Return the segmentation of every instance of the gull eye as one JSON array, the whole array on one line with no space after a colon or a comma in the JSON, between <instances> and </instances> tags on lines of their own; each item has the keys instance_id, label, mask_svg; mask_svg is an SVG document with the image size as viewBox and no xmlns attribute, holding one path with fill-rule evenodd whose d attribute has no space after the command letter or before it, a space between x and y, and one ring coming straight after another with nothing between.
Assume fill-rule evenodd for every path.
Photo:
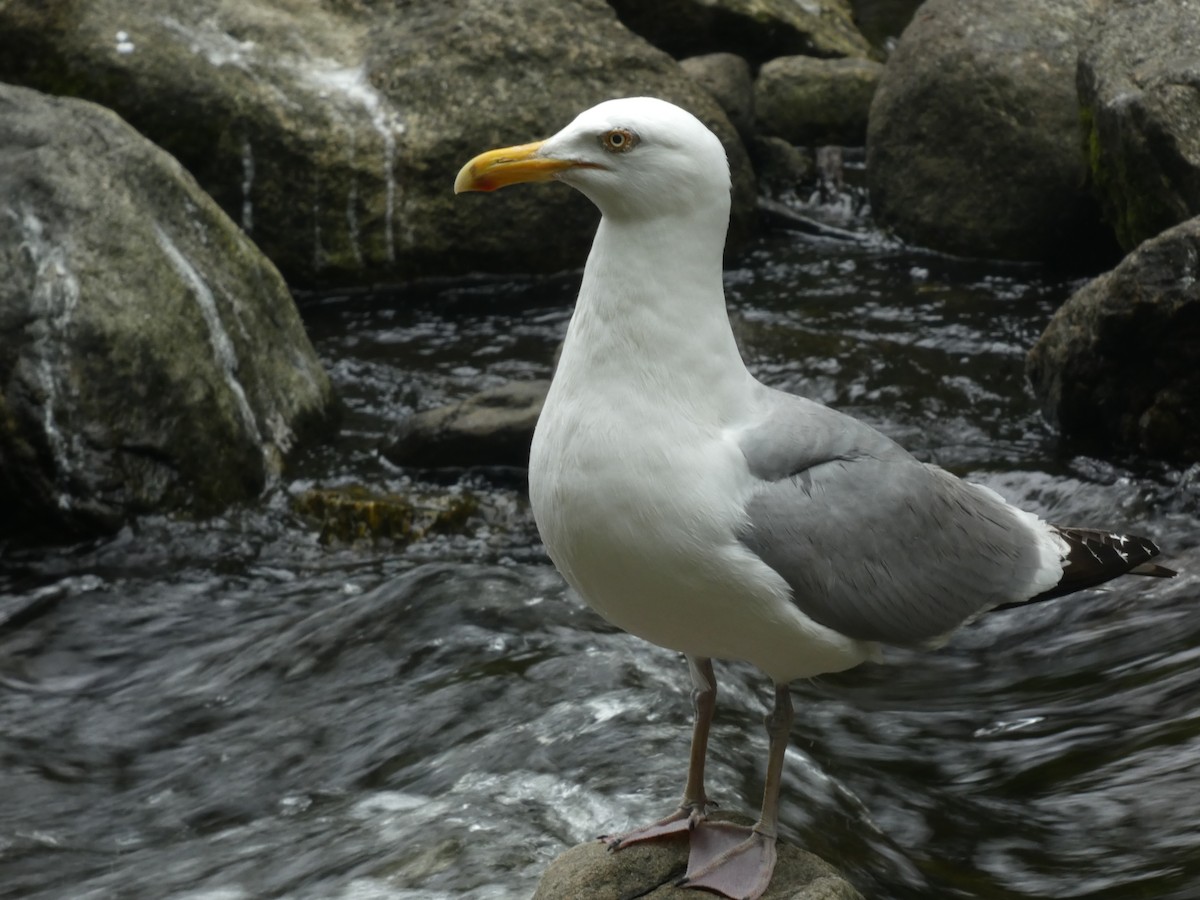
<instances>
[{"instance_id":1,"label":"gull eye","mask_svg":"<svg viewBox=\"0 0 1200 900\"><path fill-rule=\"evenodd\" d=\"M637 137L631 130L618 128L604 133L601 137L601 143L605 150L615 153L624 153L632 149L639 142Z\"/></svg>"}]
</instances>

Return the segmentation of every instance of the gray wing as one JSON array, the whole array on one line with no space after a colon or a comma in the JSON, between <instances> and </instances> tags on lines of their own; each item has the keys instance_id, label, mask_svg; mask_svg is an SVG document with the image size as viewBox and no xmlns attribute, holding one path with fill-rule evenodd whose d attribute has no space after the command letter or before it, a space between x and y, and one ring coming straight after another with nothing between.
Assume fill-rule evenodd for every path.
<instances>
[{"instance_id":1,"label":"gray wing","mask_svg":"<svg viewBox=\"0 0 1200 900\"><path fill-rule=\"evenodd\" d=\"M937 467L920 463L892 441L863 423L802 398L770 391L771 414L741 437L741 447L752 472L762 483L748 504L741 541L789 583L796 605L813 620L853 638L906 645L935 642L971 618L998 605L1030 599L1046 576L1038 536L1021 515L988 491L962 481Z\"/></svg>"}]
</instances>

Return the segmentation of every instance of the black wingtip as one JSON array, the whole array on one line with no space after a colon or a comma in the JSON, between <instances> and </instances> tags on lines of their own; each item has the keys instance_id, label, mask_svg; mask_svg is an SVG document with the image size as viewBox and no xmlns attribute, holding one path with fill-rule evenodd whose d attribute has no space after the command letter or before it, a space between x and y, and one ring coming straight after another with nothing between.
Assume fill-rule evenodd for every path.
<instances>
[{"instance_id":1,"label":"black wingtip","mask_svg":"<svg viewBox=\"0 0 1200 900\"><path fill-rule=\"evenodd\" d=\"M1152 563L1144 563L1134 567L1129 570L1128 574L1144 576L1168 578L1175 577L1178 573L1177 571L1164 566Z\"/></svg>"},{"instance_id":2,"label":"black wingtip","mask_svg":"<svg viewBox=\"0 0 1200 900\"><path fill-rule=\"evenodd\" d=\"M1147 562L1159 554L1159 548L1150 540L1141 536L1120 534L1102 530L1064 526L1051 526L1069 547L1062 578L1055 587L1034 597L1032 601L1048 600L1101 584L1125 574L1149 575L1159 577L1170 577L1176 574L1173 570Z\"/></svg>"}]
</instances>

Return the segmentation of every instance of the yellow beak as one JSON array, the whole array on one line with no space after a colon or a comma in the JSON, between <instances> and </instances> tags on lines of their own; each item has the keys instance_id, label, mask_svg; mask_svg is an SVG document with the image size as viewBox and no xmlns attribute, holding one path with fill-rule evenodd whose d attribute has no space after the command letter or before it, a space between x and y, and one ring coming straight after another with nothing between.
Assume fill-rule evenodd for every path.
<instances>
[{"instance_id":1,"label":"yellow beak","mask_svg":"<svg viewBox=\"0 0 1200 900\"><path fill-rule=\"evenodd\" d=\"M582 164L574 161L537 156L543 141L528 144L488 151L473 158L460 170L455 180L454 189L456 194L468 191L492 191L515 183L549 181L559 172Z\"/></svg>"}]
</instances>

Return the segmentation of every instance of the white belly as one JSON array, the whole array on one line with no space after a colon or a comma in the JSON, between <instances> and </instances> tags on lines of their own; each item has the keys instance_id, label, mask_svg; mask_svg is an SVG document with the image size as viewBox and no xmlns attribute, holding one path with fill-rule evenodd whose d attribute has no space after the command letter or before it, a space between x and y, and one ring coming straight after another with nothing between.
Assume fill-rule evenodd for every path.
<instances>
[{"instance_id":1,"label":"white belly","mask_svg":"<svg viewBox=\"0 0 1200 900\"><path fill-rule=\"evenodd\" d=\"M620 410L555 406L553 389L532 443L529 492L534 515L549 554L566 579L593 608L614 625L657 644L693 656L749 660L780 682L850 667L868 657L871 647L848 639L806 618L790 600L787 584L740 543L735 535L753 482L737 445L720 430L685 421L640 420L613 427Z\"/></svg>"}]
</instances>

